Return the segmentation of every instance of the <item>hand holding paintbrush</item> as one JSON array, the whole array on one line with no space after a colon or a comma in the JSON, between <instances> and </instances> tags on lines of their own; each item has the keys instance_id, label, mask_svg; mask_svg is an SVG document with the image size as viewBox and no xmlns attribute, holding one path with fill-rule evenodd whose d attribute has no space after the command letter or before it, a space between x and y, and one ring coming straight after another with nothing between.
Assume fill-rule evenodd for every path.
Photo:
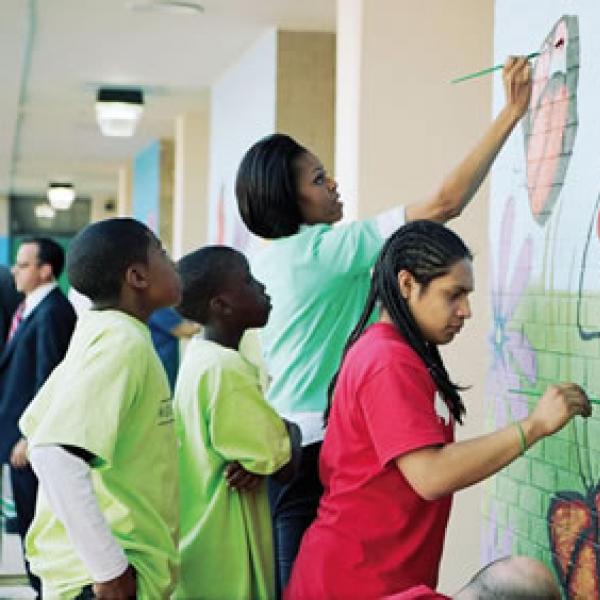
<instances>
[{"instance_id":1,"label":"hand holding paintbrush","mask_svg":"<svg viewBox=\"0 0 600 600\"><path fill-rule=\"evenodd\" d=\"M452 85L453 84L472 79L477 78L496 71L501 69L506 65L502 64L498 64L491 67L472 73L451 80ZM523 57L528 60L538 57L542 53L538 52L534 52ZM561 48L564 44L564 38L559 38L554 45L555 48Z\"/></svg>"},{"instance_id":2,"label":"hand holding paintbrush","mask_svg":"<svg viewBox=\"0 0 600 600\"><path fill-rule=\"evenodd\" d=\"M517 57L511 56L507 60L503 67L503 82L506 99L506 104L505 109L512 120L516 123L521 118L528 108L531 97L532 89L532 84L531 69L527 57Z\"/></svg>"}]
</instances>

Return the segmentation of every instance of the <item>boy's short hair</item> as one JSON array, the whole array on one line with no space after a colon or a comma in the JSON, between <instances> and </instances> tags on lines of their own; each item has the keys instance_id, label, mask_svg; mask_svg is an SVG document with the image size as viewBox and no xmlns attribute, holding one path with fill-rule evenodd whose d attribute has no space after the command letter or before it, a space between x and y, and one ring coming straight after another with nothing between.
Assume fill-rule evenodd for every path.
<instances>
[{"instance_id":1,"label":"boy's short hair","mask_svg":"<svg viewBox=\"0 0 600 600\"><path fill-rule=\"evenodd\" d=\"M184 256L178 261L177 266L182 285L182 294L180 304L174 308L185 318L203 324L207 323L209 315L209 303L220 291L226 276L231 270L233 266L238 266L247 262L244 255L229 246L214 246L206 246Z\"/></svg>"},{"instance_id":2,"label":"boy's short hair","mask_svg":"<svg viewBox=\"0 0 600 600\"><path fill-rule=\"evenodd\" d=\"M29 237L22 240L20 245L29 244L33 244L37 245L38 251L38 261L40 265L47 264L51 267L53 277L57 280L63 271L65 260L65 254L63 248L56 242L50 238L42 237Z\"/></svg>"},{"instance_id":3,"label":"boy's short hair","mask_svg":"<svg viewBox=\"0 0 600 600\"><path fill-rule=\"evenodd\" d=\"M542 562L527 556L508 556L496 560L482 568L461 591L456 594L455 598L476 598L480 600L560 600L561 596L559 589L550 570Z\"/></svg>"},{"instance_id":4,"label":"boy's short hair","mask_svg":"<svg viewBox=\"0 0 600 600\"><path fill-rule=\"evenodd\" d=\"M297 169L294 162L308 151L289 136L284 134L273 134L258 141L246 153L242 160L237 173L235 188L239 211L242 219L250 231L261 237L271 239L284 237L296 234L302 221L297 199Z\"/></svg>"},{"instance_id":5,"label":"boy's short hair","mask_svg":"<svg viewBox=\"0 0 600 600\"><path fill-rule=\"evenodd\" d=\"M132 218L113 218L91 224L84 228L71 242L67 256L67 272L70 283L79 292L87 296L95 303L117 300L120 295L126 271L134 263L147 264L149 244L154 235L146 225Z\"/></svg>"}]
</instances>

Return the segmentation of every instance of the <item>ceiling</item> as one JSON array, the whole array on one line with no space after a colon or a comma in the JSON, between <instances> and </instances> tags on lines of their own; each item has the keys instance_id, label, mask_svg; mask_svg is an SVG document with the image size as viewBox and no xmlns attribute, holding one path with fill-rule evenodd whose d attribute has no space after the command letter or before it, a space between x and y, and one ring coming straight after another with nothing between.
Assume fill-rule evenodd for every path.
<instances>
[{"instance_id":1,"label":"ceiling","mask_svg":"<svg viewBox=\"0 0 600 600\"><path fill-rule=\"evenodd\" d=\"M132 0L1 0L0 19L0 194L42 194L51 179L66 179L72 181L80 195L116 195L118 169L128 163L136 153L153 139L173 136L175 117L185 112L202 109L209 104L209 86L268 28L275 26L283 29L333 31L335 27L335 0L199 0L205 12L195 14L150 10L131 10ZM122 85L142 87L145 93L145 111L134 138L106 138L101 135L95 122L94 103L96 90L101 85Z\"/></svg>"}]
</instances>

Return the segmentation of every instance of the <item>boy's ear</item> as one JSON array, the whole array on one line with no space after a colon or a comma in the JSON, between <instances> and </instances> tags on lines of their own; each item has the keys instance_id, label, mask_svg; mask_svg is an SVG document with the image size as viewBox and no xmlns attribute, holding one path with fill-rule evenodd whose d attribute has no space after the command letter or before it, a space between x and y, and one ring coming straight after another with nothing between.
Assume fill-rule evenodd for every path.
<instances>
[{"instance_id":1,"label":"boy's ear","mask_svg":"<svg viewBox=\"0 0 600 600\"><path fill-rule=\"evenodd\" d=\"M128 267L125 273L125 281L131 288L139 290L146 289L148 286L148 271L147 266L142 263L134 263Z\"/></svg>"},{"instance_id":2,"label":"boy's ear","mask_svg":"<svg viewBox=\"0 0 600 600\"><path fill-rule=\"evenodd\" d=\"M230 305L227 300L223 295L217 295L212 298L209 302L209 309L211 313L217 316L228 316L232 314L232 310Z\"/></svg>"}]
</instances>

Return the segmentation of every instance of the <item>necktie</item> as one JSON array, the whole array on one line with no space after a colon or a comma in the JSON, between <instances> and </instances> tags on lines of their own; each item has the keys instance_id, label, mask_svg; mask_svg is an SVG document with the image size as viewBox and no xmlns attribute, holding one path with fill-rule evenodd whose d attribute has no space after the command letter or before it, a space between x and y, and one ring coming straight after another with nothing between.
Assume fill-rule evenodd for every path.
<instances>
[{"instance_id":1,"label":"necktie","mask_svg":"<svg viewBox=\"0 0 600 600\"><path fill-rule=\"evenodd\" d=\"M11 340L15 333L18 327L23 319L23 315L25 308L25 303L24 301L19 304L13 316L7 339L7 342Z\"/></svg>"}]
</instances>

